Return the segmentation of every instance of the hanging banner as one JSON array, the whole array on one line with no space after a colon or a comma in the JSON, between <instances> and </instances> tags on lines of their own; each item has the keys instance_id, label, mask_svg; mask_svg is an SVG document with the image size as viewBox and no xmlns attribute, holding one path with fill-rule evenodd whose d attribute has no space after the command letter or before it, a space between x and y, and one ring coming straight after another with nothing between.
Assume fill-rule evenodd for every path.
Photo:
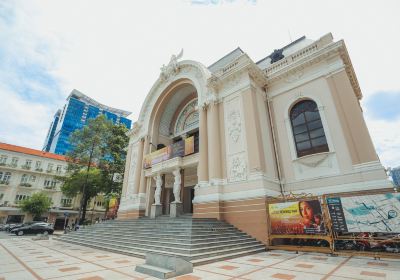
<instances>
[{"instance_id":1,"label":"hanging banner","mask_svg":"<svg viewBox=\"0 0 400 280\"><path fill-rule=\"evenodd\" d=\"M343 232L358 233L362 232L381 233L400 233L400 194L396 193L388 193L386 194L380 194L356 196L327 198L327 203L333 226L333 230L337 232Z\"/></svg>"},{"instance_id":2,"label":"hanging banner","mask_svg":"<svg viewBox=\"0 0 400 280\"><path fill-rule=\"evenodd\" d=\"M145 156L144 161L144 168L149 168L153 165L176 157L183 157L190 154L194 153L194 136L184 139L186 140L181 140L161 149L160 149Z\"/></svg>"},{"instance_id":3,"label":"hanging banner","mask_svg":"<svg viewBox=\"0 0 400 280\"><path fill-rule=\"evenodd\" d=\"M190 137L185 139L184 144L185 145L184 148L184 155L186 156L194 153L194 136L192 136Z\"/></svg>"},{"instance_id":4,"label":"hanging banner","mask_svg":"<svg viewBox=\"0 0 400 280\"><path fill-rule=\"evenodd\" d=\"M277 203L269 204L269 215L271 223L271 228L272 234L284 235L299 234L326 234L322 213L321 206L318 200L308 200L306 201L301 201Z\"/></svg>"}]
</instances>

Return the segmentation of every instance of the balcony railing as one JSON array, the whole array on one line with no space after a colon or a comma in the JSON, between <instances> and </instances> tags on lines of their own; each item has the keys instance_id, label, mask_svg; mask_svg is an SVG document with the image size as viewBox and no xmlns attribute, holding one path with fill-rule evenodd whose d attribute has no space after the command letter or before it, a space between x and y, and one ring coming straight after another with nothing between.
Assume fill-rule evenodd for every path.
<instances>
[{"instance_id":1,"label":"balcony railing","mask_svg":"<svg viewBox=\"0 0 400 280\"><path fill-rule=\"evenodd\" d=\"M25 187L32 187L32 185L28 183L20 183L20 185L18 186Z\"/></svg>"},{"instance_id":2,"label":"balcony railing","mask_svg":"<svg viewBox=\"0 0 400 280\"><path fill-rule=\"evenodd\" d=\"M0 185L9 185L9 181L0 181Z\"/></svg>"},{"instance_id":3,"label":"balcony railing","mask_svg":"<svg viewBox=\"0 0 400 280\"><path fill-rule=\"evenodd\" d=\"M26 170L30 170L31 168L31 166L27 165L22 165L21 168Z\"/></svg>"},{"instance_id":4,"label":"balcony railing","mask_svg":"<svg viewBox=\"0 0 400 280\"><path fill-rule=\"evenodd\" d=\"M44 186L44 189L51 190L55 190L56 186Z\"/></svg>"},{"instance_id":5,"label":"balcony railing","mask_svg":"<svg viewBox=\"0 0 400 280\"><path fill-rule=\"evenodd\" d=\"M185 139L186 140L181 140L168 146L153 152L145 156L144 161L144 168L149 168L153 165L170 159L178 157L183 157L195 153L195 136L190 137Z\"/></svg>"},{"instance_id":6,"label":"balcony railing","mask_svg":"<svg viewBox=\"0 0 400 280\"><path fill-rule=\"evenodd\" d=\"M35 168L35 171L42 172L44 170L41 168Z\"/></svg>"}]
</instances>

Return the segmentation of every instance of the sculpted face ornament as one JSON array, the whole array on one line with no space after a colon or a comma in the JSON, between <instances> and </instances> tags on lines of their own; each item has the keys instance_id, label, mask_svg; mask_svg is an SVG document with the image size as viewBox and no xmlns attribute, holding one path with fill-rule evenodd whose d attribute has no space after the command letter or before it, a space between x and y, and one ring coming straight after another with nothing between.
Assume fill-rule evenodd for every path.
<instances>
[{"instance_id":1,"label":"sculpted face ornament","mask_svg":"<svg viewBox=\"0 0 400 280\"><path fill-rule=\"evenodd\" d=\"M234 110L230 112L228 116L228 132L231 139L234 143L237 143L241 134L241 119L240 114L238 111Z\"/></svg>"}]
</instances>

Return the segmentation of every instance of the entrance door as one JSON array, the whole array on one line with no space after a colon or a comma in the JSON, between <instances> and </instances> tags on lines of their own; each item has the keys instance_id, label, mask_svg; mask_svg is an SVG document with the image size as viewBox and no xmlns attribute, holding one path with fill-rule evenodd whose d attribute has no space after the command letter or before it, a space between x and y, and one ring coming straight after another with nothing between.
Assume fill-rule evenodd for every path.
<instances>
[{"instance_id":1,"label":"entrance door","mask_svg":"<svg viewBox=\"0 0 400 280\"><path fill-rule=\"evenodd\" d=\"M164 188L163 190L161 204L162 202L162 214L165 215L169 215L170 213L170 204L173 200L174 202L173 192L171 188Z\"/></svg>"},{"instance_id":2,"label":"entrance door","mask_svg":"<svg viewBox=\"0 0 400 280\"><path fill-rule=\"evenodd\" d=\"M194 197L194 186L190 186L192 187L185 187L183 193L183 212L186 213L193 213L193 206L192 201Z\"/></svg>"}]
</instances>

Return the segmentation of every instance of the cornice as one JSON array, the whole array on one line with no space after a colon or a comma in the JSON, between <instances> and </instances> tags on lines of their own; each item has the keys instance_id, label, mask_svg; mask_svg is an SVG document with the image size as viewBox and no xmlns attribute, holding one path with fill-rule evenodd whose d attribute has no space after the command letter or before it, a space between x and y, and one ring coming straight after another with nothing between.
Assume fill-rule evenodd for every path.
<instances>
[{"instance_id":1,"label":"cornice","mask_svg":"<svg viewBox=\"0 0 400 280\"><path fill-rule=\"evenodd\" d=\"M244 73L248 74L248 75L258 86L262 88L266 85L267 81L267 77L261 69L250 59L248 55L244 53L228 64L213 74L214 80L218 80L218 88L220 89L225 86L225 83L240 76Z\"/></svg>"},{"instance_id":2,"label":"cornice","mask_svg":"<svg viewBox=\"0 0 400 280\"><path fill-rule=\"evenodd\" d=\"M357 98L361 100L362 94L353 67L343 40L331 43L320 48L318 46L318 41L311 45L285 58L285 60L264 70L264 73L267 77L269 85L281 80L287 81L293 78L301 79L305 69L322 61L338 55L345 65L345 69ZM303 56L298 55L303 53Z\"/></svg>"}]
</instances>

